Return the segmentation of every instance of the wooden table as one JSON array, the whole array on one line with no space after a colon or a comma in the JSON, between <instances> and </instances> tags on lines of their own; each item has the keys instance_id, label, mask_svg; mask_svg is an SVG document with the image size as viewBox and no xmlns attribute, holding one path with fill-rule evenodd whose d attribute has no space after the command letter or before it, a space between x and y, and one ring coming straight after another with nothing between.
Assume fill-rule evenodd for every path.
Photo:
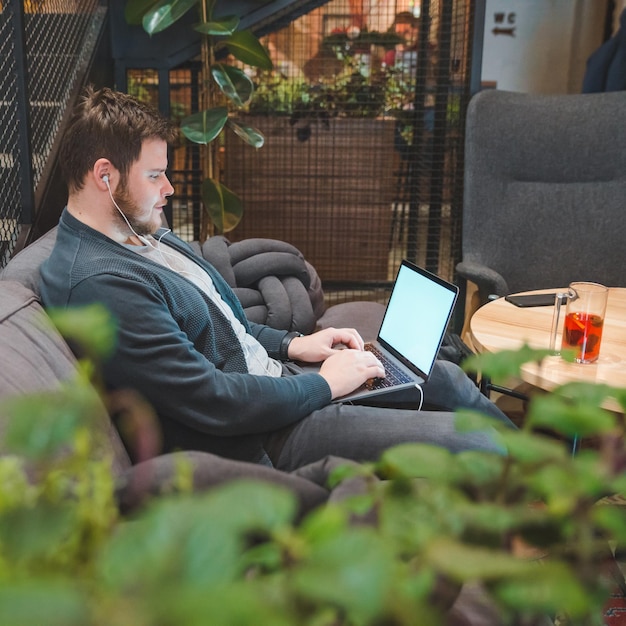
<instances>
[{"instance_id":1,"label":"wooden table","mask_svg":"<svg viewBox=\"0 0 626 626\"><path fill-rule=\"evenodd\" d=\"M550 390L559 385L573 381L604 383L615 387L626 388L626 288L610 288L600 353L598 360L590 364L567 363L558 356L547 357L542 364L528 363L522 367L521 376L524 381L546 390ZM550 336L554 306L519 308L501 298L485 304L475 312L470 321L469 328L470 338L476 350L480 352L518 349L525 343L534 348L549 348ZM560 348L565 305L562 305L556 347ZM547 289L529 293L563 292L567 289Z\"/></svg>"}]
</instances>

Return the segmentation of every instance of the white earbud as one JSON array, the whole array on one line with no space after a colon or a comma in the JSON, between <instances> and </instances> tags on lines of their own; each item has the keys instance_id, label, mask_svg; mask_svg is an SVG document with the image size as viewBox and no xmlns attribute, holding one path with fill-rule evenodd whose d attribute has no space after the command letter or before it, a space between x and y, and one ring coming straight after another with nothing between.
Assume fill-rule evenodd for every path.
<instances>
[{"instance_id":1,"label":"white earbud","mask_svg":"<svg viewBox=\"0 0 626 626\"><path fill-rule=\"evenodd\" d=\"M109 178L108 174L102 177L103 182L107 185L107 188L109 185Z\"/></svg>"}]
</instances>

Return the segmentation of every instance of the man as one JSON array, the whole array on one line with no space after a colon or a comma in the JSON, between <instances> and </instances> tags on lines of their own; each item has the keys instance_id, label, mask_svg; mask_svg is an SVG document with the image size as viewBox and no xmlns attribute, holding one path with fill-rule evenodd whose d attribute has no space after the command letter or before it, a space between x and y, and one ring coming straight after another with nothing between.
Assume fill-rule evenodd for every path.
<instances>
[{"instance_id":1,"label":"man","mask_svg":"<svg viewBox=\"0 0 626 626\"><path fill-rule=\"evenodd\" d=\"M327 329L305 337L248 322L236 297L212 266L196 256L184 242L160 227L163 207L174 190L166 175L168 145L176 139L177 133L158 113L125 94L88 88L75 110L60 149L60 160L70 195L61 219L55 248L42 269L42 297L47 306L75 306L102 301L118 320L119 334L114 356L102 366L105 383L111 388L133 387L146 397L159 415L165 451L179 448L203 450L231 458L269 464L290 471L331 454L360 461L376 459L385 448L403 442L428 441L456 451L471 448L498 450L489 433L456 433L452 413L382 409L330 403L364 383L369 378L385 375L376 357L363 350L363 341L354 329ZM447 366L439 372L439 385L425 394L428 402L460 393L454 386L443 388L450 376L456 378L464 400L455 403L490 411L495 418L506 419L457 368L452 370ZM323 363L318 373L290 374L281 362L289 359Z\"/></svg>"}]
</instances>

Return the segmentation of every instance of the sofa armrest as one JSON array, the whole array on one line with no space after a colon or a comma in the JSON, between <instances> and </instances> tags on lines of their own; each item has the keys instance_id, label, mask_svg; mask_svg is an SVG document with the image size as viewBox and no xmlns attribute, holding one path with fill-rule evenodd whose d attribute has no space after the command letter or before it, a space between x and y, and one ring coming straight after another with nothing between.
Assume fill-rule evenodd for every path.
<instances>
[{"instance_id":1,"label":"sofa armrest","mask_svg":"<svg viewBox=\"0 0 626 626\"><path fill-rule=\"evenodd\" d=\"M159 456L139 463L130 468L119 477L116 487L116 499L122 513L129 514L139 508L152 498L172 493L181 464L188 464L192 472L194 492L203 492L236 480L248 479L273 484L291 491L297 499L299 518L328 501L330 491L321 484L317 484L308 478L288 473L263 465L224 458L205 452L195 451L180 451Z\"/></svg>"},{"instance_id":2,"label":"sofa armrest","mask_svg":"<svg viewBox=\"0 0 626 626\"><path fill-rule=\"evenodd\" d=\"M362 301L337 304L329 307L317 322L317 328L322 329L330 327L341 328L349 327L357 330L365 341L376 339L385 310L385 306L378 302Z\"/></svg>"}]
</instances>

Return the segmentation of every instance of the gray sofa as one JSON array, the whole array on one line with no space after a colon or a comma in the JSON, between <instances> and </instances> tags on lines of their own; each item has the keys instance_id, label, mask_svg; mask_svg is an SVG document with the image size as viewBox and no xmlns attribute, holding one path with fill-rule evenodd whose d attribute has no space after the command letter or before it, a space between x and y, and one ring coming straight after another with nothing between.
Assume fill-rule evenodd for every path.
<instances>
[{"instance_id":1,"label":"gray sofa","mask_svg":"<svg viewBox=\"0 0 626 626\"><path fill-rule=\"evenodd\" d=\"M340 500L366 489L363 479L353 478L330 490L326 485L329 473L345 460L330 456L290 474L267 467L224 459L207 453L190 451L154 456L133 465L117 430L113 427L104 404L97 404L92 422L102 431L103 451L111 460L111 469L117 481L117 502L123 514L131 513L141 507L148 499L168 490L180 457L184 457L193 469L194 490L201 491L241 478L266 481L289 489L296 497L299 518L320 505ZM0 454L4 454L2 431L6 422L3 401L13 396L54 389L74 375L78 363L69 347L47 318L38 298L38 268L54 244L55 232L51 232L15 256L0 274L0 358L3 364L0 379ZM199 251L207 256L223 255L216 263L236 290L250 290L243 294L247 313L252 316L271 318L275 299L270 293L279 294L283 304L301 289L286 275L265 282L262 287L247 283L245 265L239 266L241 258L249 258L249 249L216 240ZM313 269L306 263L308 277L304 279L315 327L357 325L364 336L376 332L384 308L374 303L346 303L325 309L319 280ZM460 626L490 626L497 623L497 618L481 590L468 585L455 599L455 592L445 598L450 606L448 623ZM294 301L290 306L305 312L305 318L294 317L296 324L308 323L309 304ZM272 247L270 251L291 254L301 259L299 252L285 249L282 243L259 243ZM374 523L372 515L354 518L355 523ZM290 263L301 273L301 262ZM266 256L264 262L270 265L275 261ZM238 253L246 251L240 259Z\"/></svg>"},{"instance_id":2,"label":"gray sofa","mask_svg":"<svg viewBox=\"0 0 626 626\"><path fill-rule=\"evenodd\" d=\"M254 244L231 245L222 237L201 246L196 245L197 250L212 260L243 299L246 313L256 320L307 332L318 326L343 325L350 321L359 323L363 332L376 331L384 307L374 303L342 304L325 310L320 281L312 267L306 263L299 252L285 243L260 240ZM17 254L0 273L0 357L4 366L0 382L0 438L5 420L1 401L12 396L54 389L75 374L78 363L68 345L49 321L40 303L38 293L39 267L54 245L57 232L53 230ZM296 494L301 515L331 498L339 498L354 489L355 485L345 485L331 493L325 486L325 479L331 469L344 460L328 458L290 475L267 467L223 459L210 454L190 451L164 455L150 454L150 458L139 458L132 465L125 445L110 420L105 406L101 403L93 419L102 430L106 451L112 453L112 470L118 481L118 501L122 511L129 512L170 483L178 458L184 456L193 467L195 488L201 490L240 477L256 478L285 486ZM250 276L264 267L265 275L256 281Z\"/></svg>"}]
</instances>

